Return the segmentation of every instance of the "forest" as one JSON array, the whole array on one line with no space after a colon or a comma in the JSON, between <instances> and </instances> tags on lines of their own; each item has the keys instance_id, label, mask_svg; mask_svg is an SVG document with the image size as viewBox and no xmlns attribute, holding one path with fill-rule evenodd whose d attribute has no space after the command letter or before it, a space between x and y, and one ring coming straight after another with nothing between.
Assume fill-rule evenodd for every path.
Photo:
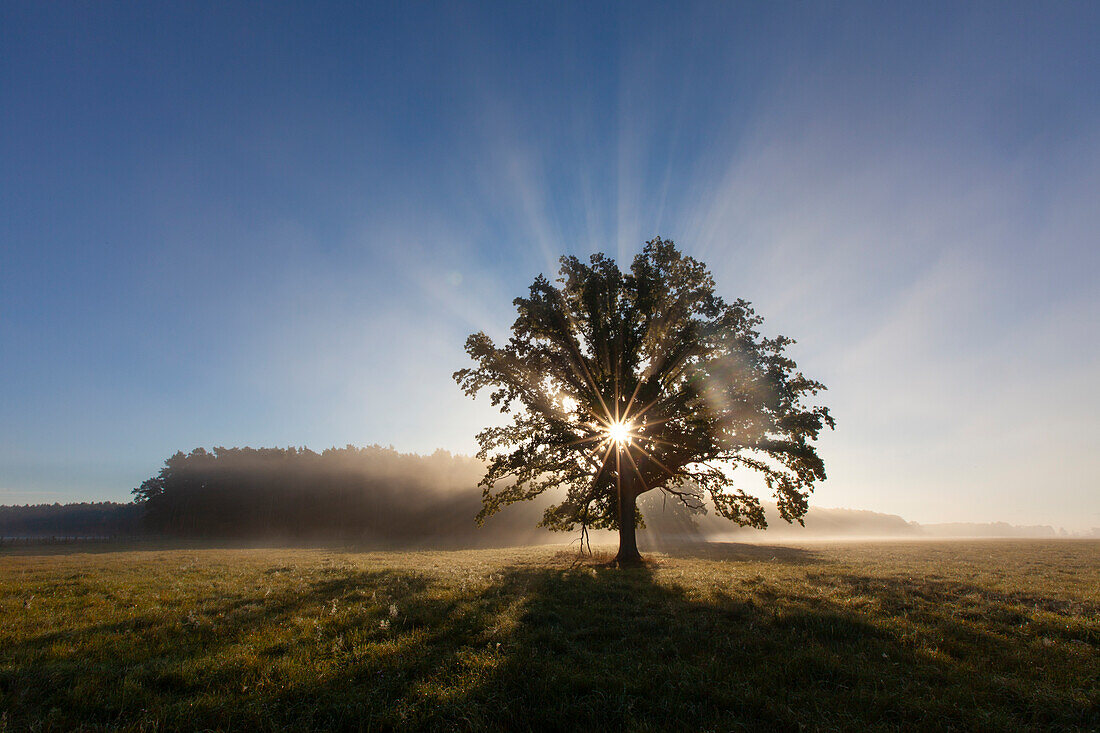
<instances>
[{"instance_id":1,"label":"forest","mask_svg":"<svg viewBox=\"0 0 1100 733\"><path fill-rule=\"evenodd\" d=\"M82 538L110 538L139 535L144 532L142 507L135 504L126 504L114 502L82 502L66 504L60 503L17 506L0 506L0 537L36 538L53 537Z\"/></svg>"},{"instance_id":2,"label":"forest","mask_svg":"<svg viewBox=\"0 0 1100 733\"><path fill-rule=\"evenodd\" d=\"M479 532L474 519L480 509L481 491L476 487L484 469L480 461L440 450L430 455L405 454L384 446L349 446L316 452L305 448L198 448L188 453L179 452L167 459L159 473L134 490L135 503L143 509L143 526L151 533L173 536L299 539L332 538L400 545L474 544L529 541L541 532L536 530L538 510L530 507L518 511L505 521L487 523L488 532Z\"/></svg>"}]
</instances>

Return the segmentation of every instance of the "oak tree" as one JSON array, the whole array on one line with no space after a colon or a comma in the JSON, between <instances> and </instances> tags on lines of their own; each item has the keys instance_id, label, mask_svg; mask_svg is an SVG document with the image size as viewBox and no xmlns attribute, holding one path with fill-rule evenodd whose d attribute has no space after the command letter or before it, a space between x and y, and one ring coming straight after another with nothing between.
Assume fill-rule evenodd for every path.
<instances>
[{"instance_id":1,"label":"oak tree","mask_svg":"<svg viewBox=\"0 0 1100 733\"><path fill-rule=\"evenodd\" d=\"M773 493L782 519L802 522L811 490L827 476L814 444L823 427L835 425L827 408L806 401L825 387L802 374L785 352L792 339L763 337L758 330L762 320L745 300L727 302L715 294L714 278L702 263L679 252L671 241L658 238L648 242L626 273L604 254L592 255L588 264L572 256L563 257L556 285L540 274L526 296L513 301L519 313L507 343L498 346L483 331L469 336L465 348L476 364L453 374L460 387L471 397L486 389L493 405L511 417L509 423L479 432L480 458L487 462L480 522L506 505L556 490L558 501L547 509L541 525L558 530L618 529L620 542L616 560L621 566L640 562L635 531L641 520L636 498L648 491L664 491L694 510L703 510L706 498L717 512L741 525L764 528L767 524L760 500L740 487L740 470L756 471Z\"/></svg>"}]
</instances>

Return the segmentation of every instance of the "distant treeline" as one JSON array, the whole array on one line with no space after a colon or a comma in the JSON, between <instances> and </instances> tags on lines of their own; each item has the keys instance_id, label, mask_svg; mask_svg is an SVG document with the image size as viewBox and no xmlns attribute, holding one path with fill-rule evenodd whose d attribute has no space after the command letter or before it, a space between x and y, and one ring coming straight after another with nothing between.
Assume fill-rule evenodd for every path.
<instances>
[{"instance_id":1,"label":"distant treeline","mask_svg":"<svg viewBox=\"0 0 1100 733\"><path fill-rule=\"evenodd\" d=\"M160 473L134 490L136 503L144 510L144 526L153 533L178 536L300 539L319 538L342 538L403 545L514 543L535 539L538 511L530 507L517 507L501 521L492 521L480 532L473 520L480 508L481 492L476 486L484 471L481 461L440 450L428 456L400 453L390 448L349 446L316 452L303 448L198 448L187 454L180 452L168 459Z\"/></svg>"},{"instance_id":2,"label":"distant treeline","mask_svg":"<svg viewBox=\"0 0 1100 733\"><path fill-rule=\"evenodd\" d=\"M144 532L142 521L143 509L138 505L110 502L91 502L93 503L49 504L18 506L0 506L0 538L99 537L135 536Z\"/></svg>"},{"instance_id":3,"label":"distant treeline","mask_svg":"<svg viewBox=\"0 0 1100 733\"><path fill-rule=\"evenodd\" d=\"M318 453L304 448L201 448L171 456L158 474L134 490L134 504L106 502L0 507L0 538L112 538L141 536L282 541L344 541L380 546L422 547L496 546L569 541L575 537L536 529L547 501L521 503L507 508L480 528L473 521L480 508L481 492L477 485L485 469L480 460L439 451L430 455L402 454L391 448L350 446ZM648 526L639 536L643 546L654 547L664 542L695 538L759 540L774 537L891 536L895 537L1002 536L1058 536L1051 527L1017 527L1003 523L981 524L919 525L896 516L848 509L810 508L804 528L781 521L773 503L764 503L770 526L765 532L740 528L713 513L691 517L673 500L666 501L657 491L646 494L640 504ZM613 534L596 533L597 541L614 542Z\"/></svg>"}]
</instances>

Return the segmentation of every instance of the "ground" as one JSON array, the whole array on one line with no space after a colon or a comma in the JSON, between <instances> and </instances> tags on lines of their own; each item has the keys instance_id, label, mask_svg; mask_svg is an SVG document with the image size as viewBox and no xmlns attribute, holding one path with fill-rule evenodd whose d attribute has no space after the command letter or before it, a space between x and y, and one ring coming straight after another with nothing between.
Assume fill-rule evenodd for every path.
<instances>
[{"instance_id":1,"label":"ground","mask_svg":"<svg viewBox=\"0 0 1100 733\"><path fill-rule=\"evenodd\" d=\"M645 568L617 570L559 547L452 552L376 553L313 549L139 549L109 546L0 548L0 729L540 729L601 730L871 729L1100 730L1100 541L977 541L700 545L651 554Z\"/></svg>"}]
</instances>

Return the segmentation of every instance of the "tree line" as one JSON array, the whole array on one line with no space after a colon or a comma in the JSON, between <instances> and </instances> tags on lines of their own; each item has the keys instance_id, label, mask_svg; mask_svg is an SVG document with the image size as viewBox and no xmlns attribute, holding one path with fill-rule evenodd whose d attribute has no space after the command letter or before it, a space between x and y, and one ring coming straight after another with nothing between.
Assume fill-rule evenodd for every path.
<instances>
[{"instance_id":1,"label":"tree line","mask_svg":"<svg viewBox=\"0 0 1100 733\"><path fill-rule=\"evenodd\" d=\"M0 538L14 538L77 537L86 538L132 536L143 533L142 510L138 505L112 502L81 502L83 503L0 506Z\"/></svg>"},{"instance_id":2,"label":"tree line","mask_svg":"<svg viewBox=\"0 0 1100 733\"><path fill-rule=\"evenodd\" d=\"M175 536L304 539L339 538L400 545L515 543L527 541L542 533L530 530L531 522L500 521L479 531L474 519L481 507L481 492L476 485L484 469L482 461L440 450L430 455L405 454L382 446L349 446L316 452L305 448L198 448L188 453L179 452L167 459L159 473L134 490L135 501L142 511L143 526L151 533Z\"/></svg>"}]
</instances>

